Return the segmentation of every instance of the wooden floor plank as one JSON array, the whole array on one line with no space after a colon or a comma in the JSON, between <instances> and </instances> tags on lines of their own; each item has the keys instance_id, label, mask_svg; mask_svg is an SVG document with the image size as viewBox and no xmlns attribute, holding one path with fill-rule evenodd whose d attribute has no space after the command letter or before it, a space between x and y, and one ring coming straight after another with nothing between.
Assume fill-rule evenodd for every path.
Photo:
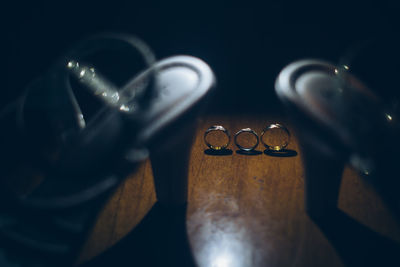
<instances>
[{"instance_id":1,"label":"wooden floor plank","mask_svg":"<svg viewBox=\"0 0 400 267\"><path fill-rule=\"evenodd\" d=\"M304 171L301 159L302 155L295 133L288 122L279 117L257 117L246 115L229 117L224 115L205 117L200 121L192 148L189 169L189 197L186 220L188 238L195 262L201 266L342 266L342 261L335 249L319 228L309 219L304 210ZM80 261L84 262L112 246L138 224L155 203L155 195L150 162L148 160L117 190L100 215L91 235L81 255ZM292 138L288 148L297 152L295 157L274 157L263 154L250 156L236 153L237 148L231 144L232 155L216 156L203 153L207 148L203 141L203 133L211 125L217 124L222 125L230 131L232 136L239 129L249 127L260 133L264 126L272 122L284 122L292 133ZM339 207L349 215L375 231L396 240L400 240L400 229L388 211L373 190L362 182L354 170L345 168L339 203ZM263 151L261 143L257 149ZM134 250L131 257L135 257Z\"/></svg>"}]
</instances>

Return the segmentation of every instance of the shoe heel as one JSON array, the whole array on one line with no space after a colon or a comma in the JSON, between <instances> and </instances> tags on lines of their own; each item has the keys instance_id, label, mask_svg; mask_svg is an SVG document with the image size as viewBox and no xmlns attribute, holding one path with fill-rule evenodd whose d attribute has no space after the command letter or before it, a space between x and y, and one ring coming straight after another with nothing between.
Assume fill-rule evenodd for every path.
<instances>
[{"instance_id":1,"label":"shoe heel","mask_svg":"<svg viewBox=\"0 0 400 267\"><path fill-rule=\"evenodd\" d=\"M332 210L337 208L341 182L344 165L344 161L335 157L324 154L315 147L308 147L307 149L303 149L303 160L305 171L305 208L308 215L313 219L319 218L327 214Z\"/></svg>"},{"instance_id":2,"label":"shoe heel","mask_svg":"<svg viewBox=\"0 0 400 267\"><path fill-rule=\"evenodd\" d=\"M169 140L165 144L158 147L153 147L150 152L150 157L152 168L157 199L162 206L175 207L183 206L187 203L188 191L188 169L191 147L193 140L193 136L195 132L195 124L191 122L191 126L185 125L185 130L178 133L178 129L183 127L170 127L175 129L173 134L166 134L163 136Z\"/></svg>"},{"instance_id":3,"label":"shoe heel","mask_svg":"<svg viewBox=\"0 0 400 267\"><path fill-rule=\"evenodd\" d=\"M196 120L211 92L215 85L215 77L210 67L202 61L196 58L188 56L175 56L158 62L152 68L155 72L154 95L142 115L137 117L143 127L137 138L137 142L149 149L157 198L162 206L178 206L183 205L187 202L188 188L188 168L191 146L196 127Z\"/></svg>"}]
</instances>

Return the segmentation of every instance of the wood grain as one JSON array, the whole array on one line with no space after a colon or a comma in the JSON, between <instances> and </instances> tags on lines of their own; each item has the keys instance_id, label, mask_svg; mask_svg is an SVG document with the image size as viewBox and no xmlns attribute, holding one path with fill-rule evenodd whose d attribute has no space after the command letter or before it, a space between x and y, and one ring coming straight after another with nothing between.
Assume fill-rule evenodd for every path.
<instances>
[{"instance_id":1,"label":"wood grain","mask_svg":"<svg viewBox=\"0 0 400 267\"><path fill-rule=\"evenodd\" d=\"M304 212L304 176L301 158L302 153L291 125L283 117L242 115L232 117L221 115L205 117L200 121L192 148L189 169L189 195L186 219L187 234L194 260L198 266L342 266L343 262L334 247L319 228ZM79 262L85 262L111 247L138 225L156 202L150 162L147 161L117 189L100 215L91 235L82 251ZM263 154L249 156L236 153L236 148L231 143L232 155L220 156L207 155L203 152L207 148L203 142L203 133L210 125L221 124L233 134L242 128L250 127L259 134L266 123L280 122L285 124L293 134L288 148L296 151L299 155L292 157L274 157ZM378 233L400 242L400 228L373 190L365 184L354 170L346 168L344 172L339 202L339 207L350 216ZM130 252L133 259L137 256L134 250ZM258 150L264 150L260 143Z\"/></svg>"}]
</instances>

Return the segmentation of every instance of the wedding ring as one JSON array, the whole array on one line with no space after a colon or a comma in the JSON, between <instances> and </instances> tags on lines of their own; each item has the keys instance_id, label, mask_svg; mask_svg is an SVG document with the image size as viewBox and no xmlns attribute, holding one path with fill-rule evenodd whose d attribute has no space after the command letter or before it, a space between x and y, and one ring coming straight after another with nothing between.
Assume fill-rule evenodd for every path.
<instances>
[{"instance_id":1,"label":"wedding ring","mask_svg":"<svg viewBox=\"0 0 400 267\"><path fill-rule=\"evenodd\" d=\"M219 150L225 149L229 144L231 139L229 132L222 126L218 125L214 125L207 129L204 134L204 141L205 143L210 149L218 151ZM207 140L207 135L208 137L210 133L214 132L218 132L219 131L223 133L224 133L227 138L227 141L223 144L222 145L212 144Z\"/></svg>"},{"instance_id":2,"label":"wedding ring","mask_svg":"<svg viewBox=\"0 0 400 267\"><path fill-rule=\"evenodd\" d=\"M277 123L273 123L264 128L262 132L260 137L261 141L266 148L273 151L280 151L286 148L290 141L290 133L288 129L284 126L281 124ZM268 138L268 141L264 140ZM268 137L266 136L269 135Z\"/></svg>"},{"instance_id":3,"label":"wedding ring","mask_svg":"<svg viewBox=\"0 0 400 267\"><path fill-rule=\"evenodd\" d=\"M237 132L234 137L234 141L236 145L240 150L248 152L252 151L258 146L259 142L259 138L256 132L249 128L244 128ZM239 144L237 140L238 136L244 133L249 133L255 136L256 138L256 142L253 146L247 147L245 147Z\"/></svg>"}]
</instances>

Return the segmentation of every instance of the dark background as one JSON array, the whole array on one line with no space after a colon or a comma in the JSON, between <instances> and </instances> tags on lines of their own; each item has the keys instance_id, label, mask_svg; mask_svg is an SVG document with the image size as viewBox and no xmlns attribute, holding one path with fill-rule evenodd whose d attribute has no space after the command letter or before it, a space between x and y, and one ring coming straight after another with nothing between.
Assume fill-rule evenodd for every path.
<instances>
[{"instance_id":1,"label":"dark background","mask_svg":"<svg viewBox=\"0 0 400 267\"><path fill-rule=\"evenodd\" d=\"M179 54L189 54L200 58L207 62L215 71L218 81L218 89L209 110L230 112L235 111L245 111L268 112L279 107L273 88L275 79L280 70L293 60L305 58L319 58L328 60L336 63L349 47L359 42L373 38L381 34L395 38L398 32L398 10L392 2L381 1L374 3L365 2L355 3L351 2L323 1L312 3L301 1L265 1L257 3L243 1L239 3L206 0L181 2L173 1L152 2L138 1L80 2L76 1L30 2L14 2L3 6L1 23L3 30L2 68L1 105L14 98L33 79L46 71L51 64L77 41L91 34L113 31L131 33L144 39L154 50L158 58ZM386 73L383 69L381 76Z\"/></svg>"},{"instance_id":2,"label":"dark background","mask_svg":"<svg viewBox=\"0 0 400 267\"><path fill-rule=\"evenodd\" d=\"M200 58L207 62L215 72L218 82L218 89L209 107L209 112L275 112L281 108L274 92L274 81L280 70L286 65L294 60L306 58L320 58L336 63L352 47L367 40L379 41L379 48L363 52L364 64L362 79L367 80L373 89L385 95L399 95L398 85L399 69L398 53L399 47L395 42L399 33L399 11L394 3L387 1L368 2L322 1L315 3L300 1L264 1L260 3L245 1L238 3L206 0L200 1L145 1L123 1L119 0L106 2L82 1L39 1L2 3L0 20L2 39L1 60L0 107L15 98L34 79L45 72L57 58L67 51L74 43L92 34L104 32L125 32L139 36L151 46L159 58L180 54L189 54ZM381 58L385 64L376 64ZM147 238L145 231L142 240Z\"/></svg>"}]
</instances>

